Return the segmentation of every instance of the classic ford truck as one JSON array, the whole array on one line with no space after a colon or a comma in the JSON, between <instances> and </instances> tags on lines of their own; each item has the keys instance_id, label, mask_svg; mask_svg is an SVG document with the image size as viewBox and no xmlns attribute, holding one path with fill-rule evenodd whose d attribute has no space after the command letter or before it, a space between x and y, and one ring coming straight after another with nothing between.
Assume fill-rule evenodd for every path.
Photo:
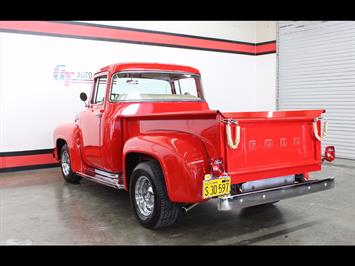
<instances>
[{"instance_id":1,"label":"classic ford truck","mask_svg":"<svg viewBox=\"0 0 355 266\"><path fill-rule=\"evenodd\" d=\"M140 223L145 227L154 229L174 224L181 210L188 211L199 203L212 199L217 200L217 209L221 211L273 203L288 198L330 189L334 187L333 177L310 181L309 172L320 170L324 159L330 161L334 159L335 151L333 146L326 147L324 155L321 149L321 142L326 135L327 125L321 121L324 110L310 110L251 112L233 112L225 113L210 109L204 97L200 72L195 68L177 65L146 63L122 63L105 67L95 74L92 90L88 102L86 94L82 93L80 97L85 103L85 109L77 115L74 122L56 127L54 134L54 157L60 161L61 170L65 180L70 183L79 183L82 177L89 179L114 188L128 191L135 215Z\"/></svg>"}]
</instances>

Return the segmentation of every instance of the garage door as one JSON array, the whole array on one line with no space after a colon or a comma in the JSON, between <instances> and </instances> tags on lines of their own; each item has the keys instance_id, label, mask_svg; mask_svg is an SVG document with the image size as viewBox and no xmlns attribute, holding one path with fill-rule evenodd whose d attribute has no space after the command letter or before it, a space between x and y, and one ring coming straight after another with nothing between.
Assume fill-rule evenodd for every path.
<instances>
[{"instance_id":1,"label":"garage door","mask_svg":"<svg viewBox=\"0 0 355 266\"><path fill-rule=\"evenodd\" d=\"M355 21L283 21L278 23L278 90L277 105L278 109L327 109L325 116L329 122L328 136L322 145L335 145L338 158L355 159Z\"/></svg>"}]
</instances>

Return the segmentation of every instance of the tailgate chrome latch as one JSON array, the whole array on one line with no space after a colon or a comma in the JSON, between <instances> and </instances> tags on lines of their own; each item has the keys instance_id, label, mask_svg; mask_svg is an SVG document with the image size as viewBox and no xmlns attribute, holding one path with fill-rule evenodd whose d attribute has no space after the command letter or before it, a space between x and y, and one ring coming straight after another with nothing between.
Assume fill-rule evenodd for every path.
<instances>
[{"instance_id":1,"label":"tailgate chrome latch","mask_svg":"<svg viewBox=\"0 0 355 266\"><path fill-rule=\"evenodd\" d=\"M321 142L324 140L327 135L328 131L328 123L326 120L324 123L323 129L322 131L322 126L320 123L320 127L321 133L319 136L317 122L323 120L323 118L322 117L318 117L313 119L313 128L314 134L317 140Z\"/></svg>"},{"instance_id":2,"label":"tailgate chrome latch","mask_svg":"<svg viewBox=\"0 0 355 266\"><path fill-rule=\"evenodd\" d=\"M234 119L229 118L227 119L222 119L221 122L227 124L239 124L239 122L238 121Z\"/></svg>"},{"instance_id":3,"label":"tailgate chrome latch","mask_svg":"<svg viewBox=\"0 0 355 266\"><path fill-rule=\"evenodd\" d=\"M231 119L224 119L220 121L226 124L226 134L228 146L232 149L237 149L240 141L240 128L239 123L237 120ZM232 138L232 133L231 126L232 124L236 125L236 130L235 137L234 142Z\"/></svg>"}]
</instances>

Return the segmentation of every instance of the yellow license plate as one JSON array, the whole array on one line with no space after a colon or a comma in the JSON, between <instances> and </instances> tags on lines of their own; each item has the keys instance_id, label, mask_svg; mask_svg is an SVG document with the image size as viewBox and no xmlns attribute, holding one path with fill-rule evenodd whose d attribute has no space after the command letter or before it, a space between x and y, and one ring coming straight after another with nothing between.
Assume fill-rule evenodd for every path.
<instances>
[{"instance_id":1,"label":"yellow license plate","mask_svg":"<svg viewBox=\"0 0 355 266\"><path fill-rule=\"evenodd\" d=\"M204 199L218 196L225 195L230 193L231 182L231 178L229 177L223 177L219 178L206 180L203 181L203 192L202 194Z\"/></svg>"}]
</instances>

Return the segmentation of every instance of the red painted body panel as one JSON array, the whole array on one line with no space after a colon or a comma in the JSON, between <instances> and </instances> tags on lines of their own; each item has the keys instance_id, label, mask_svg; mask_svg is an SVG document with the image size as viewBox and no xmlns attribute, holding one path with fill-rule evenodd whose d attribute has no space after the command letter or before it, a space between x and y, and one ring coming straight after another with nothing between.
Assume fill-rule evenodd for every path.
<instances>
[{"instance_id":1,"label":"red painted body panel","mask_svg":"<svg viewBox=\"0 0 355 266\"><path fill-rule=\"evenodd\" d=\"M201 191L202 193L201 184L205 174L209 172L208 155L205 150L205 147L200 138L195 135L183 132L155 131L151 131L146 133L140 133L138 136L129 138L126 142L123 150L124 158L123 163L128 154L133 153L141 153L150 155L158 160L162 167L164 174L169 197L171 201L178 202L195 202L202 201ZM126 189L127 184L125 180Z\"/></svg>"},{"instance_id":2,"label":"red painted body panel","mask_svg":"<svg viewBox=\"0 0 355 266\"><path fill-rule=\"evenodd\" d=\"M314 118L319 117L325 110L280 111L276 112L251 112L223 113L211 110L205 101L163 101L147 102L131 101L114 103L106 100L100 107L92 104L78 115L75 123L61 126L56 129L54 134L55 142L59 139L64 139L69 145L73 172L84 173L95 168L123 175L125 188L129 190L126 173L126 160L131 153L145 154L155 158L161 164L165 179L170 200L177 202L198 202L203 201L201 194L204 175L210 173L209 164L211 158L222 157L227 172L232 178L232 185L248 181L292 174L297 174L320 170L321 164L321 144L313 135L312 123ZM111 76L118 71L141 70L178 71L199 74L198 70L188 67L173 65L139 63L135 64L121 64L111 65L101 69L99 73L108 72L108 82L105 99L108 99ZM233 150L227 146L225 123L220 121L227 118L232 118L238 121L241 128L241 141L237 149ZM101 118L94 118L99 113L103 114Z\"/></svg>"},{"instance_id":3,"label":"red painted body panel","mask_svg":"<svg viewBox=\"0 0 355 266\"><path fill-rule=\"evenodd\" d=\"M70 124L65 124L57 127L54 132L54 139L55 147L54 156L55 154L57 161L59 158L58 159L57 141L60 140L64 140L68 146L71 162L72 171L75 172L81 172L83 168L83 164L79 147L79 131L77 125L73 123L68 123Z\"/></svg>"},{"instance_id":4,"label":"red painted body panel","mask_svg":"<svg viewBox=\"0 0 355 266\"><path fill-rule=\"evenodd\" d=\"M101 136L102 124L102 118L96 116L102 112L99 111L104 110L104 106L100 105L96 105L80 113L78 116L80 118L77 122L80 135L80 139L82 159L86 164L91 165L96 168L101 168L102 162L102 147L105 147L101 144L102 142Z\"/></svg>"},{"instance_id":5,"label":"red painted body panel","mask_svg":"<svg viewBox=\"0 0 355 266\"><path fill-rule=\"evenodd\" d=\"M143 119L143 116L151 115L153 117L162 117L162 113L169 115L168 111L173 109L180 114L184 112L189 115L193 112L201 113L201 110L209 110L206 102L133 102L121 103L113 103L107 104L105 109L102 114L101 123L94 117L91 117L96 125L90 124L91 127L97 126L91 130L87 130L87 139L92 140L92 144L96 139L96 145L82 146L86 148L86 152L91 157L89 158L83 154L83 161L87 164L106 171L117 173L122 172L122 148L125 142L128 138L123 135L123 127L132 134L129 136L136 136L139 132L134 133L134 126L131 122L128 128L122 124L130 117ZM84 111L79 114L79 123L80 133L87 125L88 116L95 116L96 111L92 111L93 108L89 107ZM159 123L153 129L159 129ZM98 136L99 128L102 135ZM100 160L100 165L95 164ZM83 143L83 139L81 136L81 143ZM83 136L84 132L79 135Z\"/></svg>"},{"instance_id":6,"label":"red painted body panel","mask_svg":"<svg viewBox=\"0 0 355 266\"><path fill-rule=\"evenodd\" d=\"M114 73L122 71L138 71L151 70L166 71L179 72L183 72L195 74L200 75L200 72L196 69L192 67L179 65L166 64L152 63L122 63L118 64L113 64L102 68L99 72L105 71L109 71L112 73Z\"/></svg>"},{"instance_id":7,"label":"red painted body panel","mask_svg":"<svg viewBox=\"0 0 355 266\"><path fill-rule=\"evenodd\" d=\"M236 113L228 113L222 114L226 117L236 119L239 123L241 130L241 142L237 150L227 149L225 156L226 168L228 172L232 177L232 183L239 183L264 178L293 174L300 170L299 173L320 170L321 164L321 143L315 139L313 131L313 119L320 116L325 110L308 110L304 111L270 112Z\"/></svg>"}]
</instances>

